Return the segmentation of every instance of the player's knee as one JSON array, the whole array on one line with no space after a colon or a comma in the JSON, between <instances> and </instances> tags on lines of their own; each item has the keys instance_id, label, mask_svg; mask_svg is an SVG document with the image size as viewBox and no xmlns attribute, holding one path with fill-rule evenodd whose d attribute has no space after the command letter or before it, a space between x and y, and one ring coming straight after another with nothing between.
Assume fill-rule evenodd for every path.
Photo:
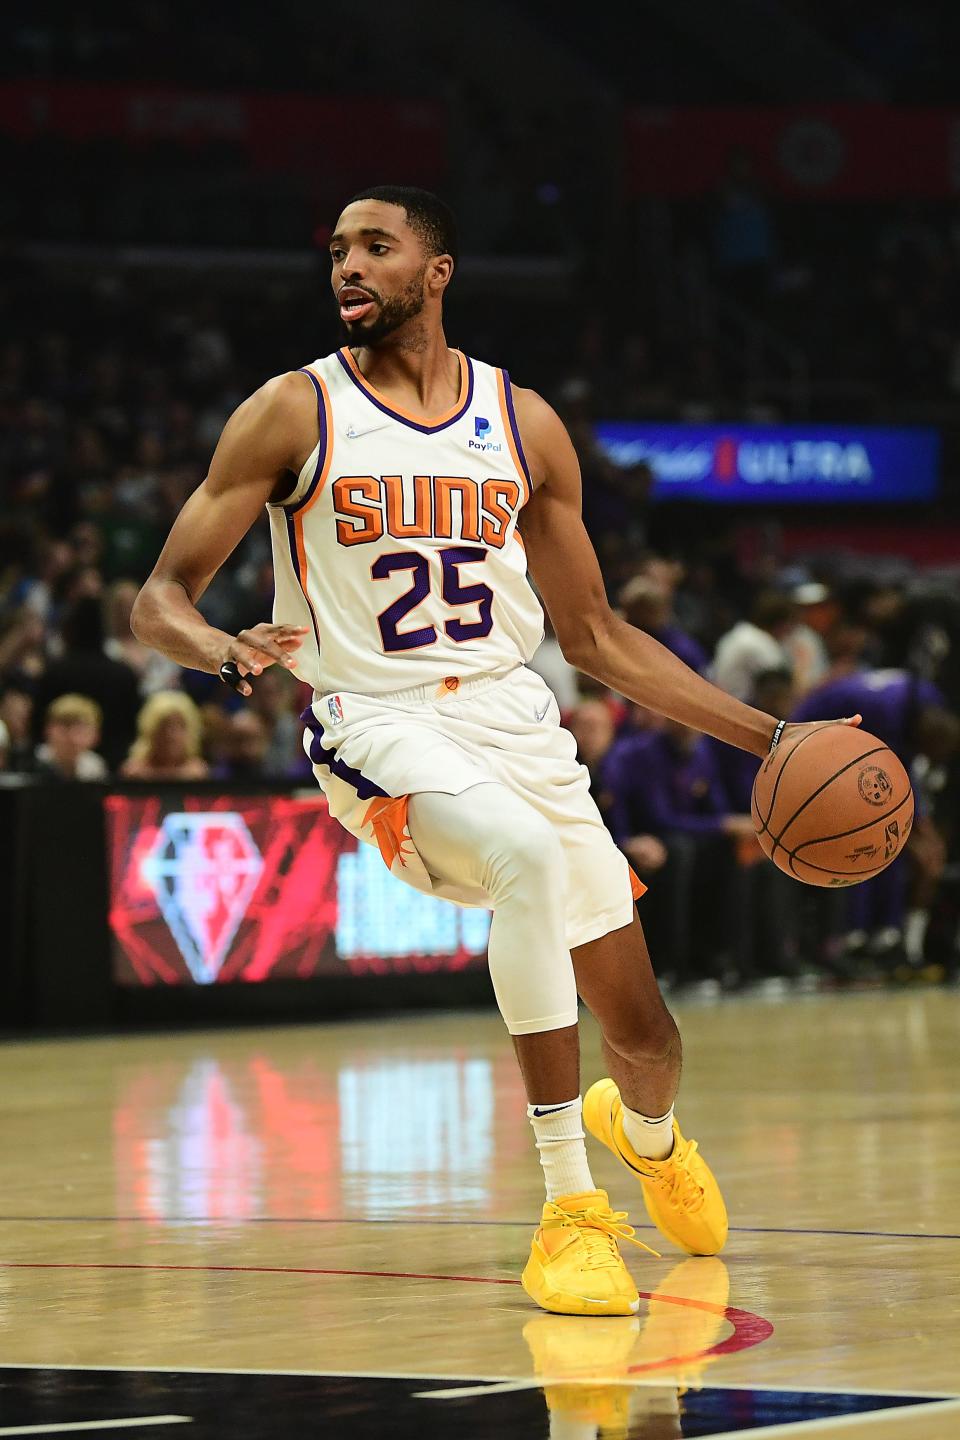
<instances>
[{"instance_id":1,"label":"player's knee","mask_svg":"<svg viewBox=\"0 0 960 1440\"><path fill-rule=\"evenodd\" d=\"M557 885L562 884L564 873L564 858L561 844L556 832L549 822L529 807L511 809L503 818L503 829L499 841L496 865L497 877L501 884L519 882L533 892L542 889L555 899Z\"/></svg>"}]
</instances>

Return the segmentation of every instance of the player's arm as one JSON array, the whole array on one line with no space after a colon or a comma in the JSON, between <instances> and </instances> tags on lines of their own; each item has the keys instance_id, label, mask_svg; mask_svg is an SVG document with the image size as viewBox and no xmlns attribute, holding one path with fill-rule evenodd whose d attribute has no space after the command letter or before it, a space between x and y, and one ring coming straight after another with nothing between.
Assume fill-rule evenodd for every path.
<instances>
[{"instance_id":1,"label":"player's arm","mask_svg":"<svg viewBox=\"0 0 960 1440\"><path fill-rule=\"evenodd\" d=\"M650 636L617 616L609 605L597 558L581 516L581 480L578 459L565 427L550 406L535 392L514 387L513 393L519 426L535 489L521 516L521 529L531 573L542 596L566 660L611 689L660 714L757 755L766 755L777 729L777 719L743 703L701 677Z\"/></svg>"},{"instance_id":2,"label":"player's arm","mask_svg":"<svg viewBox=\"0 0 960 1440\"><path fill-rule=\"evenodd\" d=\"M294 372L273 379L238 407L223 430L205 480L187 501L174 524L153 571L137 597L130 624L137 639L184 666L215 674L226 661L236 662L242 674L256 674L272 663L293 667L293 655L306 631L304 627L260 624L235 637L208 624L195 606L208 585L256 520L269 500L279 498L310 452L316 427L315 402L309 381ZM240 693L251 694L250 684L243 680Z\"/></svg>"}]
</instances>

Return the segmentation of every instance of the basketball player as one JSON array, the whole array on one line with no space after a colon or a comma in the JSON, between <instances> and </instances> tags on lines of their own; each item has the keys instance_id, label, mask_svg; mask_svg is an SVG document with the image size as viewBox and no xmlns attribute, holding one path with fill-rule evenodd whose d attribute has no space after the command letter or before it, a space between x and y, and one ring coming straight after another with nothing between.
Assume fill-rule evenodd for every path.
<instances>
[{"instance_id":1,"label":"basketball player","mask_svg":"<svg viewBox=\"0 0 960 1440\"><path fill-rule=\"evenodd\" d=\"M535 392L514 387L506 373L448 348L442 322L443 299L458 257L454 218L437 197L405 186L364 190L344 208L331 241L332 283L346 342L344 349L264 384L227 422L205 481L186 503L134 608L136 637L183 665L220 675L246 696L264 667L281 664L314 687L305 740L332 815L361 840L378 846L390 871L420 891L493 910L488 957L496 996L519 1059L548 1193L522 1282L532 1299L554 1313L620 1315L638 1310L638 1293L617 1245L634 1233L591 1179L582 1124L617 1155L639 1184L649 1214L666 1237L690 1254L712 1255L724 1245L728 1221L717 1181L672 1114L681 1066L681 1038L658 990L633 902L644 890L605 831L551 691L526 665L542 638L542 611L526 574L534 575L568 661L637 703L762 756L784 724L722 693L609 609L595 554L582 524L579 468L573 446L557 415ZM195 603L266 505L270 516L275 572L275 619L233 636L207 625ZM597 1082L580 1102L577 992L599 1020L610 1078Z\"/></svg>"}]
</instances>

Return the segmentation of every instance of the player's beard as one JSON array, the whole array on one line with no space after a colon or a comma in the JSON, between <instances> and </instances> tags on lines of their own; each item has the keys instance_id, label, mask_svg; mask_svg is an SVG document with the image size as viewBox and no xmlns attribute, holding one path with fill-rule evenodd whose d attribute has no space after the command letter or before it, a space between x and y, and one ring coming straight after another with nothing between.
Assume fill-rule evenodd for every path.
<instances>
[{"instance_id":1,"label":"player's beard","mask_svg":"<svg viewBox=\"0 0 960 1440\"><path fill-rule=\"evenodd\" d=\"M342 335L348 345L355 346L375 347L401 327L421 314L425 304L423 282L426 268L425 264L398 294L385 299L376 291L363 287L378 305L378 313L372 323L340 321Z\"/></svg>"}]
</instances>

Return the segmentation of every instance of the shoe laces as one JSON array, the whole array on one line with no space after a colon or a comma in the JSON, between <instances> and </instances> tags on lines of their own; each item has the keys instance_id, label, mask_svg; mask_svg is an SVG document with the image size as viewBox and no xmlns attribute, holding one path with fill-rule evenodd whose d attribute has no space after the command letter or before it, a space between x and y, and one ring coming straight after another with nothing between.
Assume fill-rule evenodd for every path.
<instances>
[{"instance_id":1,"label":"shoe laces","mask_svg":"<svg viewBox=\"0 0 960 1440\"><path fill-rule=\"evenodd\" d=\"M568 1211L554 1205L553 1212L543 1223L547 1226L558 1226L572 1221L577 1227L586 1252L585 1267L591 1269L617 1268L621 1262L618 1246L618 1241L627 1241L661 1259L660 1253L636 1238L635 1229L627 1223L628 1213L589 1205L582 1210Z\"/></svg>"},{"instance_id":2,"label":"shoe laces","mask_svg":"<svg viewBox=\"0 0 960 1440\"><path fill-rule=\"evenodd\" d=\"M697 1140L688 1140L678 1145L654 1177L661 1186L666 1189L673 1204L689 1213L694 1213L703 1207L705 1193L689 1169L689 1161L698 1149Z\"/></svg>"}]
</instances>

